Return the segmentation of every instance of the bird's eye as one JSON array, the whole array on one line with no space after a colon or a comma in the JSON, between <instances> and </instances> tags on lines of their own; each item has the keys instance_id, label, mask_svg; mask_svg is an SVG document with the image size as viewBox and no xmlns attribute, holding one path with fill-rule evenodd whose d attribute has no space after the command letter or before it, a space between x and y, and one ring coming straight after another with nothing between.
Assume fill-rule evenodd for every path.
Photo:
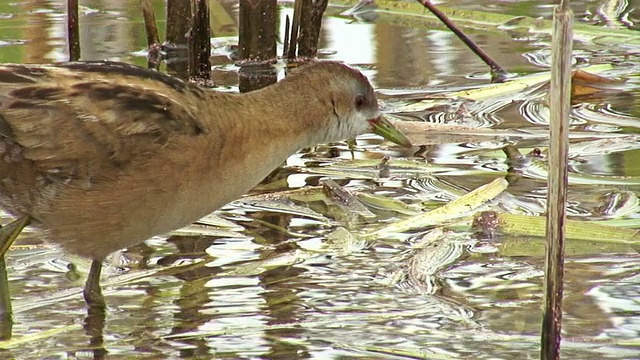
<instances>
[{"instance_id":1,"label":"bird's eye","mask_svg":"<svg viewBox=\"0 0 640 360\"><path fill-rule=\"evenodd\" d=\"M355 104L356 108L360 108L366 103L366 99L365 98L363 95L360 94L356 96L355 100Z\"/></svg>"}]
</instances>

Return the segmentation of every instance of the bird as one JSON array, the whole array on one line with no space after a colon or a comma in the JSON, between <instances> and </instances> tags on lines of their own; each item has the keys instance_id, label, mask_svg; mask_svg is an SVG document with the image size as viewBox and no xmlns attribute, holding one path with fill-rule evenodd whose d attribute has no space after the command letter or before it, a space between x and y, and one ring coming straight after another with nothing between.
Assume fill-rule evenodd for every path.
<instances>
[{"instance_id":1,"label":"bird","mask_svg":"<svg viewBox=\"0 0 640 360\"><path fill-rule=\"evenodd\" d=\"M15 218L8 235L0 240L0 248L3 252L26 224L41 229L46 241L59 245L66 251L91 259L92 264L83 292L86 304L102 310L106 307L99 283L102 261L111 253L185 226L242 196L301 148L348 139L367 132L374 132L402 146L411 147L410 141L381 114L373 87L362 73L344 64L330 61L315 61L291 72L284 80L262 89L242 94L222 92L205 89L160 72L120 62L98 61L62 63L49 65L0 64L0 206Z\"/></svg>"}]
</instances>

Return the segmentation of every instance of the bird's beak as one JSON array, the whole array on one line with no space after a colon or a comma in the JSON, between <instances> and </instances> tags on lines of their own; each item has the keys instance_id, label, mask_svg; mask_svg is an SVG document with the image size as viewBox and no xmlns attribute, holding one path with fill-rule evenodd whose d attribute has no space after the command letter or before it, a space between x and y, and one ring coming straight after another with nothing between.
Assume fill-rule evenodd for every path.
<instances>
[{"instance_id":1,"label":"bird's beak","mask_svg":"<svg viewBox=\"0 0 640 360\"><path fill-rule=\"evenodd\" d=\"M381 115L377 117L368 120L372 127L373 133L377 134L388 140L393 142L401 146L408 147L412 147L410 140L399 130L394 126L385 118Z\"/></svg>"}]
</instances>

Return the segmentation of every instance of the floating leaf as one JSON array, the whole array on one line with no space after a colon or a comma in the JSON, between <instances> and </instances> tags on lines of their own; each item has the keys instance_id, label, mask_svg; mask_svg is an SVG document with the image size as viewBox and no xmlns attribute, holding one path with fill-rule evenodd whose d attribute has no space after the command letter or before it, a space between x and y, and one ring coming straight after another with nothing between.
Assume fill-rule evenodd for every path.
<instances>
[{"instance_id":1,"label":"floating leaf","mask_svg":"<svg viewBox=\"0 0 640 360\"><path fill-rule=\"evenodd\" d=\"M621 85L625 84L625 81L620 79L612 79L600 76L581 69L573 70L572 77L572 82L571 95L573 96L586 95L608 90L622 90Z\"/></svg>"},{"instance_id":2,"label":"floating leaf","mask_svg":"<svg viewBox=\"0 0 640 360\"><path fill-rule=\"evenodd\" d=\"M370 234L367 236L382 236L387 234L404 232L428 227L462 217L469 216L472 212L477 210L488 202L494 199L504 191L508 187L508 182L503 178L498 178L489 183L479 187L465 195L438 208L389 225Z\"/></svg>"},{"instance_id":3,"label":"floating leaf","mask_svg":"<svg viewBox=\"0 0 640 360\"><path fill-rule=\"evenodd\" d=\"M476 101L484 101L488 99L503 96L512 96L515 94L521 93L530 88L539 86L545 82L549 81L551 76L550 71L533 75L519 77L503 83L491 84L476 89L460 91L446 94L438 94L441 96L445 96L451 99L460 98ZM427 110L433 105L433 101L428 99L396 109L397 112L414 112ZM610 70L614 67L608 64L600 64L587 67L580 71L596 73Z\"/></svg>"},{"instance_id":4,"label":"floating leaf","mask_svg":"<svg viewBox=\"0 0 640 360\"><path fill-rule=\"evenodd\" d=\"M633 244L640 245L640 230L621 228L600 224L594 221L586 221L566 219L566 237L572 239L590 240L599 242ZM522 236L533 236L544 237L546 232L546 217L542 216L531 216L492 212L482 212L476 215L476 219L488 216L495 219L491 221L495 226L495 229L506 234ZM479 222L484 223L481 219Z\"/></svg>"}]
</instances>

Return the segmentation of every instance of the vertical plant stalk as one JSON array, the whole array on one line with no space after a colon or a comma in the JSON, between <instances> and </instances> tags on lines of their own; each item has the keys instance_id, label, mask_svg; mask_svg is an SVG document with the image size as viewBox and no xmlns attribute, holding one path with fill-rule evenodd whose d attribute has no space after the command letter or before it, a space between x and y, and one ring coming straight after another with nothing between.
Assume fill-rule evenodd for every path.
<instances>
[{"instance_id":1,"label":"vertical plant stalk","mask_svg":"<svg viewBox=\"0 0 640 360\"><path fill-rule=\"evenodd\" d=\"M79 61L81 53L80 48L79 21L78 4L78 0L67 0L67 12L68 14L67 23L69 51L69 61Z\"/></svg>"},{"instance_id":2,"label":"vertical plant stalk","mask_svg":"<svg viewBox=\"0 0 640 360\"><path fill-rule=\"evenodd\" d=\"M156 23L155 16L151 5L150 0L140 0L145 26L148 46L150 48L155 45L160 43Z\"/></svg>"},{"instance_id":3,"label":"vertical plant stalk","mask_svg":"<svg viewBox=\"0 0 640 360\"><path fill-rule=\"evenodd\" d=\"M10 339L12 335L13 317L11 301L5 259L5 254L23 229L30 223L31 219L29 216L24 216L12 222L4 227L0 226L0 341Z\"/></svg>"},{"instance_id":4,"label":"vertical plant stalk","mask_svg":"<svg viewBox=\"0 0 640 360\"><path fill-rule=\"evenodd\" d=\"M242 59L257 62L264 62L276 60L276 51L277 33L276 26L278 18L278 5L276 0L240 0L239 23L239 45Z\"/></svg>"},{"instance_id":5,"label":"vertical plant stalk","mask_svg":"<svg viewBox=\"0 0 640 360\"><path fill-rule=\"evenodd\" d=\"M208 0L192 0L192 26L187 37L189 52L189 74L191 78L209 80L211 72L210 54L211 50L210 39L210 32L209 11Z\"/></svg>"},{"instance_id":6,"label":"vertical plant stalk","mask_svg":"<svg viewBox=\"0 0 640 360\"><path fill-rule=\"evenodd\" d=\"M303 0L303 10L301 14L298 42L298 56L303 57L316 57L323 15L328 4L328 0Z\"/></svg>"},{"instance_id":7,"label":"vertical plant stalk","mask_svg":"<svg viewBox=\"0 0 640 360\"><path fill-rule=\"evenodd\" d=\"M259 89L277 82L277 74L271 64L276 61L277 52L277 35L278 5L277 0L240 0L239 23L239 41L240 53L243 60L238 75L239 90L243 93Z\"/></svg>"},{"instance_id":8,"label":"vertical plant stalk","mask_svg":"<svg viewBox=\"0 0 640 360\"><path fill-rule=\"evenodd\" d=\"M285 18L285 31L284 36L283 47L282 58L286 58L288 52L291 24L291 20L288 14Z\"/></svg>"},{"instance_id":9,"label":"vertical plant stalk","mask_svg":"<svg viewBox=\"0 0 640 360\"><path fill-rule=\"evenodd\" d=\"M288 50L286 56L288 60L295 60L297 52L298 36L303 5L303 0L295 0L294 9L293 20L292 20L290 36L288 36Z\"/></svg>"},{"instance_id":10,"label":"vertical plant stalk","mask_svg":"<svg viewBox=\"0 0 640 360\"><path fill-rule=\"evenodd\" d=\"M547 236L545 278L545 295L541 342L541 359L559 359L560 353L562 310L564 254L566 211L568 142L568 133L570 110L571 82L572 43L573 35L572 28L573 16L568 0L564 0L554 9L554 24L552 42L552 59L550 101L550 131L549 170L547 204Z\"/></svg>"},{"instance_id":11,"label":"vertical plant stalk","mask_svg":"<svg viewBox=\"0 0 640 360\"><path fill-rule=\"evenodd\" d=\"M13 316L10 293L9 290L8 278L4 254L0 255L0 329L0 341L10 339L12 335Z\"/></svg>"},{"instance_id":12,"label":"vertical plant stalk","mask_svg":"<svg viewBox=\"0 0 640 360\"><path fill-rule=\"evenodd\" d=\"M171 44L183 45L187 43L187 34L189 31L189 22L192 13L191 4L191 0L171 0L167 2L167 14L166 37L166 41Z\"/></svg>"}]
</instances>

